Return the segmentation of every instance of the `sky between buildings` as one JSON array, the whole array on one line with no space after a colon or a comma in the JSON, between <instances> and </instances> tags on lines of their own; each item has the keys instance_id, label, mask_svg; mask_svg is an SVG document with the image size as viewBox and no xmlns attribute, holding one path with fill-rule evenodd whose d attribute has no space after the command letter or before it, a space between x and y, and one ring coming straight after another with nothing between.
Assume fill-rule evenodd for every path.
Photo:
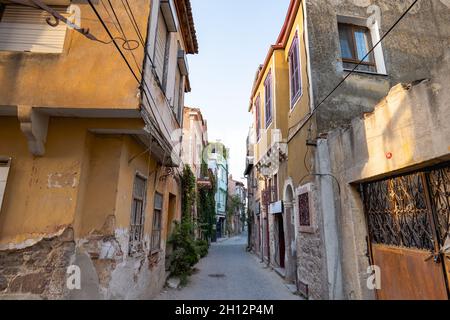
<instances>
[{"instance_id":1,"label":"sky between buildings","mask_svg":"<svg viewBox=\"0 0 450 320\"><path fill-rule=\"evenodd\" d=\"M235 180L241 180L245 169L246 139L252 118L248 111L251 90L257 67L263 63L270 45L275 43L284 21L289 4L289 0L191 0L199 45L199 55L189 56L190 76L192 92L186 95L185 106L200 108L208 122L208 133L210 141L221 140L230 150L230 172Z\"/></svg>"}]
</instances>

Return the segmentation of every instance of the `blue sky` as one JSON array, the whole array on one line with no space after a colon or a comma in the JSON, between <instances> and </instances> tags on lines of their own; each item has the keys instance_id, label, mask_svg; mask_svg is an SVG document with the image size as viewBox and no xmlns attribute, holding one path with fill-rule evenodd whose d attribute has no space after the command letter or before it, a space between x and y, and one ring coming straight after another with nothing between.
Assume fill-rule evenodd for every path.
<instances>
[{"instance_id":1,"label":"blue sky","mask_svg":"<svg viewBox=\"0 0 450 320\"><path fill-rule=\"evenodd\" d=\"M274 44L283 24L290 0L191 0L199 45L199 55L189 56L190 76L192 92L186 95L185 106L200 108L208 122L209 141L221 140L230 150L230 171L234 179L240 179L243 175L246 151L246 138L252 119L248 111L250 95L255 73L259 64L263 63L270 45Z\"/></svg>"}]
</instances>

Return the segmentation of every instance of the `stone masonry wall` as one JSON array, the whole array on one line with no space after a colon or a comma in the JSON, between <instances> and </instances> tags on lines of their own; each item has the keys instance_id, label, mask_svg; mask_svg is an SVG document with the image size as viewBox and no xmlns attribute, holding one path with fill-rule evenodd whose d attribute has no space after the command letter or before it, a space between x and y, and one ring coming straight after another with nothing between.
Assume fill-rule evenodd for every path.
<instances>
[{"instance_id":1,"label":"stone masonry wall","mask_svg":"<svg viewBox=\"0 0 450 320\"><path fill-rule=\"evenodd\" d=\"M0 251L0 296L16 296L34 295L41 298L57 299L62 297L66 294L65 290L66 274L67 268L75 251L75 245L72 229L66 229L62 235L47 239L43 239L35 245L24 249Z\"/></svg>"}]
</instances>

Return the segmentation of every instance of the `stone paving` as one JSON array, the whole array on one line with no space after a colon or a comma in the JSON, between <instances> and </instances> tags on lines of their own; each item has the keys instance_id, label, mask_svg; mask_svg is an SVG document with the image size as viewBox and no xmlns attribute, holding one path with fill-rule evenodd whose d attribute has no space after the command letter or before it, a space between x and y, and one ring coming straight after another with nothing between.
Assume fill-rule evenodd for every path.
<instances>
[{"instance_id":1,"label":"stone paving","mask_svg":"<svg viewBox=\"0 0 450 320\"><path fill-rule=\"evenodd\" d=\"M300 300L301 298L291 293L283 281L281 277L261 263L257 257L245 251L247 238L246 234L241 235L212 245L208 256L201 260L196 267L199 271L190 278L187 286L181 289L169 289L165 288L161 294L155 299L160 300L270 300Z\"/></svg>"}]
</instances>

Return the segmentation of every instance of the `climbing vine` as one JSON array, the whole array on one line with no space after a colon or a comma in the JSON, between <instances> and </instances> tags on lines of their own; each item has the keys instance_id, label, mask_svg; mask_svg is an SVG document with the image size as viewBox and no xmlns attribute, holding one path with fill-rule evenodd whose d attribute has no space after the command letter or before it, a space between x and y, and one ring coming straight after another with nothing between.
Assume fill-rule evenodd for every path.
<instances>
[{"instance_id":1,"label":"climbing vine","mask_svg":"<svg viewBox=\"0 0 450 320\"><path fill-rule=\"evenodd\" d=\"M171 275L174 276L180 277L182 286L186 284L188 276L192 273L193 268L200 258L206 255L204 243L195 240L195 223L192 219L192 215L195 203L196 195L196 179L190 167L186 165L183 170L181 178L182 190L182 221L175 223L175 229L168 241L173 247L173 251L170 255L169 260L170 261L169 268Z\"/></svg>"},{"instance_id":2,"label":"climbing vine","mask_svg":"<svg viewBox=\"0 0 450 320\"><path fill-rule=\"evenodd\" d=\"M237 211L241 212L244 205L241 200L241 199L238 195L234 195L228 198L227 205L226 215L227 223L227 231L230 236L233 232L232 227L232 221L233 217ZM239 218L242 219L241 215Z\"/></svg>"},{"instance_id":3,"label":"climbing vine","mask_svg":"<svg viewBox=\"0 0 450 320\"><path fill-rule=\"evenodd\" d=\"M182 217L192 217L192 212L194 207L196 194L196 179L191 169L187 164L183 170L181 182L182 186Z\"/></svg>"},{"instance_id":4,"label":"climbing vine","mask_svg":"<svg viewBox=\"0 0 450 320\"><path fill-rule=\"evenodd\" d=\"M215 198L216 184L216 180L214 176L210 170L208 170L207 164L203 161L201 168L201 173L203 177L207 177L210 182L210 186L199 189L197 197L197 209L199 221L199 227L202 235L202 239L210 242L215 236L216 216L215 218L216 211L215 213L216 205Z\"/></svg>"}]
</instances>

